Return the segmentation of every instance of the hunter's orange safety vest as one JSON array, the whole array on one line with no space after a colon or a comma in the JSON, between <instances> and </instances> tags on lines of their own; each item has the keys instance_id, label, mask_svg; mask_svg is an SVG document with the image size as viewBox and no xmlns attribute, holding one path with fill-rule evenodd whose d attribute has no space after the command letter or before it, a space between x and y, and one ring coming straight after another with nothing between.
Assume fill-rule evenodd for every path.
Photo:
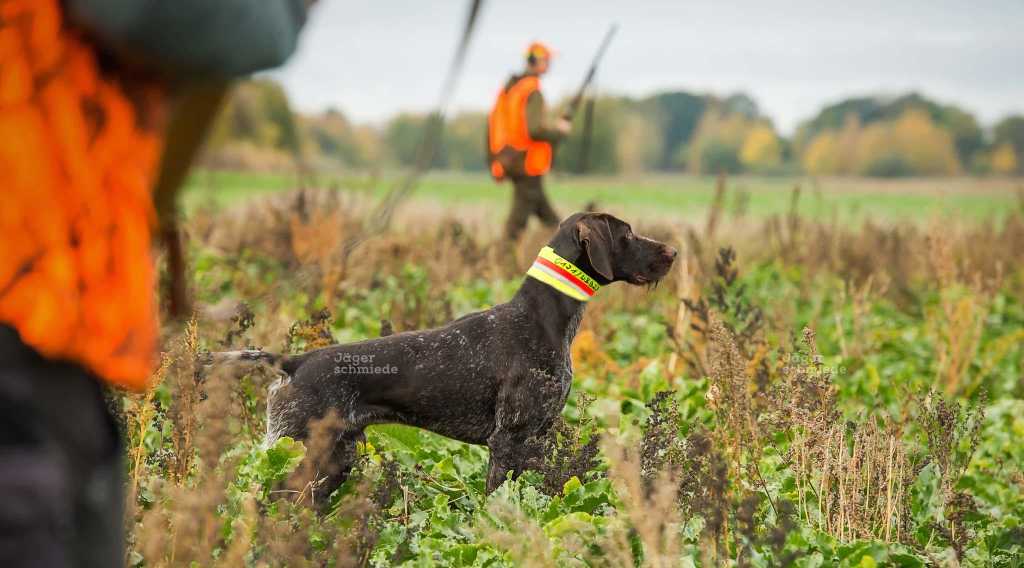
<instances>
[{"instance_id":1,"label":"hunter's orange safety vest","mask_svg":"<svg viewBox=\"0 0 1024 568\"><path fill-rule=\"evenodd\" d=\"M151 191L162 151L163 90L151 85L127 85L101 71L94 49L64 24L58 0L0 0L0 323L16 328L22 340L47 358L78 363L113 384L134 389L144 388L156 358L157 316L150 236L156 222Z\"/></svg>"},{"instance_id":2,"label":"hunter's orange safety vest","mask_svg":"<svg viewBox=\"0 0 1024 568\"><path fill-rule=\"evenodd\" d=\"M523 167L526 175L535 176L547 173L550 169L552 161L552 148L550 143L530 139L526 116L528 96L540 88L539 77L529 75L522 78L509 88L501 91L489 117L489 146L491 161L491 173L495 179L503 179L508 171L507 163L503 164L502 157L509 155L509 149L523 159Z\"/></svg>"}]
</instances>

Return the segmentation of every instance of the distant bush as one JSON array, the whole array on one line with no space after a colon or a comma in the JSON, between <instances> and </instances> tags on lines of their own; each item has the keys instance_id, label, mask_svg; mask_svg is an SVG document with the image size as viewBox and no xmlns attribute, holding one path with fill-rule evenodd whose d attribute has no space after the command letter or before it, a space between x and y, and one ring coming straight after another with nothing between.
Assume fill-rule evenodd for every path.
<instances>
[{"instance_id":1,"label":"distant bush","mask_svg":"<svg viewBox=\"0 0 1024 568\"><path fill-rule=\"evenodd\" d=\"M712 174L727 173L737 173L741 171L741 166L736 147L718 139L712 139L701 146L699 158L696 162L700 169L693 169L694 173L708 173Z\"/></svg>"},{"instance_id":2,"label":"distant bush","mask_svg":"<svg viewBox=\"0 0 1024 568\"><path fill-rule=\"evenodd\" d=\"M769 171L780 166L782 159L782 146L781 141L771 126L762 122L750 129L740 150L739 159L745 169L752 171Z\"/></svg>"},{"instance_id":3,"label":"distant bush","mask_svg":"<svg viewBox=\"0 0 1024 568\"><path fill-rule=\"evenodd\" d=\"M916 93L911 93L896 97L883 97L875 96L850 98L825 107L813 118L803 123L794 137L794 144L804 149L822 132L841 130L851 118L866 127L873 123L894 121L910 110L923 111L932 122L952 135L957 158L963 164L970 163L973 156L985 147L982 131L973 115L954 105L943 105Z\"/></svg>"},{"instance_id":4,"label":"distant bush","mask_svg":"<svg viewBox=\"0 0 1024 568\"><path fill-rule=\"evenodd\" d=\"M1002 143L994 151L991 157L990 162L991 171L998 174L1009 175L1019 171L1019 165L1014 148L1011 143Z\"/></svg>"},{"instance_id":5,"label":"distant bush","mask_svg":"<svg viewBox=\"0 0 1024 568\"><path fill-rule=\"evenodd\" d=\"M444 135L444 143L447 159L446 168L471 171L484 171L487 167L486 160L485 137L487 126L487 116L483 113L475 112L459 114L447 122Z\"/></svg>"},{"instance_id":6,"label":"distant bush","mask_svg":"<svg viewBox=\"0 0 1024 568\"><path fill-rule=\"evenodd\" d=\"M804 151L802 161L807 171L814 174L892 177L916 175L953 175L962 171L952 135L934 123L924 111L910 108L893 120L877 121L863 127L856 115L849 115L841 129L824 131L814 137Z\"/></svg>"},{"instance_id":7,"label":"distant bush","mask_svg":"<svg viewBox=\"0 0 1024 568\"><path fill-rule=\"evenodd\" d=\"M1004 119L997 124L994 130L995 137L996 153L1002 148L1001 165L1007 168L1003 173L1013 173L1024 174L1024 116L1014 115ZM1013 150L1013 159L1011 162L1009 150ZM1017 167L1009 167L1012 161Z\"/></svg>"},{"instance_id":8,"label":"distant bush","mask_svg":"<svg viewBox=\"0 0 1024 568\"><path fill-rule=\"evenodd\" d=\"M889 154L878 158L866 165L864 172L865 175L876 177L906 177L914 174L913 168L900 156L896 154Z\"/></svg>"},{"instance_id":9,"label":"distant bush","mask_svg":"<svg viewBox=\"0 0 1024 568\"><path fill-rule=\"evenodd\" d=\"M743 170L740 158L740 151L748 135L755 124L747 115L737 112L731 112L722 104L705 112L691 140L689 154L687 161L688 171L697 174L737 173Z\"/></svg>"},{"instance_id":10,"label":"distant bush","mask_svg":"<svg viewBox=\"0 0 1024 568\"><path fill-rule=\"evenodd\" d=\"M579 110L571 135L556 148L554 169L565 172L610 174L652 171L685 171L696 174L739 173L777 174L806 172L815 175L860 175L884 177L956 175L960 173L1011 175L1024 174L1024 116L1009 116L997 124L988 142L974 117L959 107L941 104L915 93L894 97L856 97L827 106L799 127L792 139L782 138L751 97L739 92L724 98L681 92L667 92L640 99L618 96L601 96ZM383 166L414 167L427 124L436 119L421 113L399 113L382 125L354 125L338 108L315 114L295 115L281 86L268 78L243 82L235 91L213 128L204 162L209 165L245 167L253 160L262 162L254 167L275 169L298 160L313 167L372 168ZM485 171L487 112L475 111L445 117L442 137L432 151L429 167L470 171ZM567 104L565 100L551 104L552 117ZM585 135L588 112L590 129Z\"/></svg>"}]
</instances>

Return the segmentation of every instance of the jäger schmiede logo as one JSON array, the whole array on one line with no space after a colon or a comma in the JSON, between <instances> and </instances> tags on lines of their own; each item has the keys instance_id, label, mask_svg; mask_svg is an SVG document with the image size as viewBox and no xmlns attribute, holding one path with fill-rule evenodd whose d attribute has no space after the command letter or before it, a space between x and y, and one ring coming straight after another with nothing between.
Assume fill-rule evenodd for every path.
<instances>
[{"instance_id":1,"label":"j\u00e4ger schmiede logo","mask_svg":"<svg viewBox=\"0 0 1024 568\"><path fill-rule=\"evenodd\" d=\"M335 366L334 371L337 374L370 375L374 374L389 375L398 373L398 368L394 365L374 365L374 359L377 355L369 354L338 353L334 355Z\"/></svg>"}]
</instances>

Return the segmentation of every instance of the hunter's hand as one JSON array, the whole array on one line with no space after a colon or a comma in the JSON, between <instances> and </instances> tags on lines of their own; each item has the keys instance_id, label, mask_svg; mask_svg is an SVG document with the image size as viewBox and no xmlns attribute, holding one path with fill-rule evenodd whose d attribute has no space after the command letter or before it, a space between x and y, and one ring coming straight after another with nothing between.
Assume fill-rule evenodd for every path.
<instances>
[{"instance_id":1,"label":"hunter's hand","mask_svg":"<svg viewBox=\"0 0 1024 568\"><path fill-rule=\"evenodd\" d=\"M560 134L564 135L568 135L571 131L572 123L564 118L558 118L555 124L555 128Z\"/></svg>"}]
</instances>

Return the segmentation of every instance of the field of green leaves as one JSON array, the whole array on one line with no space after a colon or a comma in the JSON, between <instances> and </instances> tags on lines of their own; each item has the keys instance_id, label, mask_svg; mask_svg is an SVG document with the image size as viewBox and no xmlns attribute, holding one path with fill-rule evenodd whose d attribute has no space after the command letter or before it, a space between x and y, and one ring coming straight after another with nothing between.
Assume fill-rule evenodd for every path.
<instances>
[{"instance_id":1,"label":"field of green leaves","mask_svg":"<svg viewBox=\"0 0 1024 568\"><path fill-rule=\"evenodd\" d=\"M359 467L326 507L311 507L309 489L322 465L327 429L303 443L285 439L263 447L265 394L274 370L256 367L208 368L197 362L204 352L251 347L286 353L378 336L386 324L397 332L434 326L510 299L547 234L538 227L516 246L501 241L492 222L403 213L390 231L372 231L370 201L361 192L309 191L269 194L226 210L196 203L186 224L196 311L191 321L166 323L164 361L154 390L118 399L128 444L130 566L1021 566L1024 549L1024 211L1008 196L1000 224L948 219L894 224L839 223L802 216L800 206L740 222L726 212L733 195L724 189L700 219L683 221L624 216L639 233L671 241L683 251L669 278L650 290L618 284L601 290L590 305L573 347L574 385L562 418L543 441L545 463L485 496L487 450L403 426L370 427Z\"/></svg>"}]
</instances>

